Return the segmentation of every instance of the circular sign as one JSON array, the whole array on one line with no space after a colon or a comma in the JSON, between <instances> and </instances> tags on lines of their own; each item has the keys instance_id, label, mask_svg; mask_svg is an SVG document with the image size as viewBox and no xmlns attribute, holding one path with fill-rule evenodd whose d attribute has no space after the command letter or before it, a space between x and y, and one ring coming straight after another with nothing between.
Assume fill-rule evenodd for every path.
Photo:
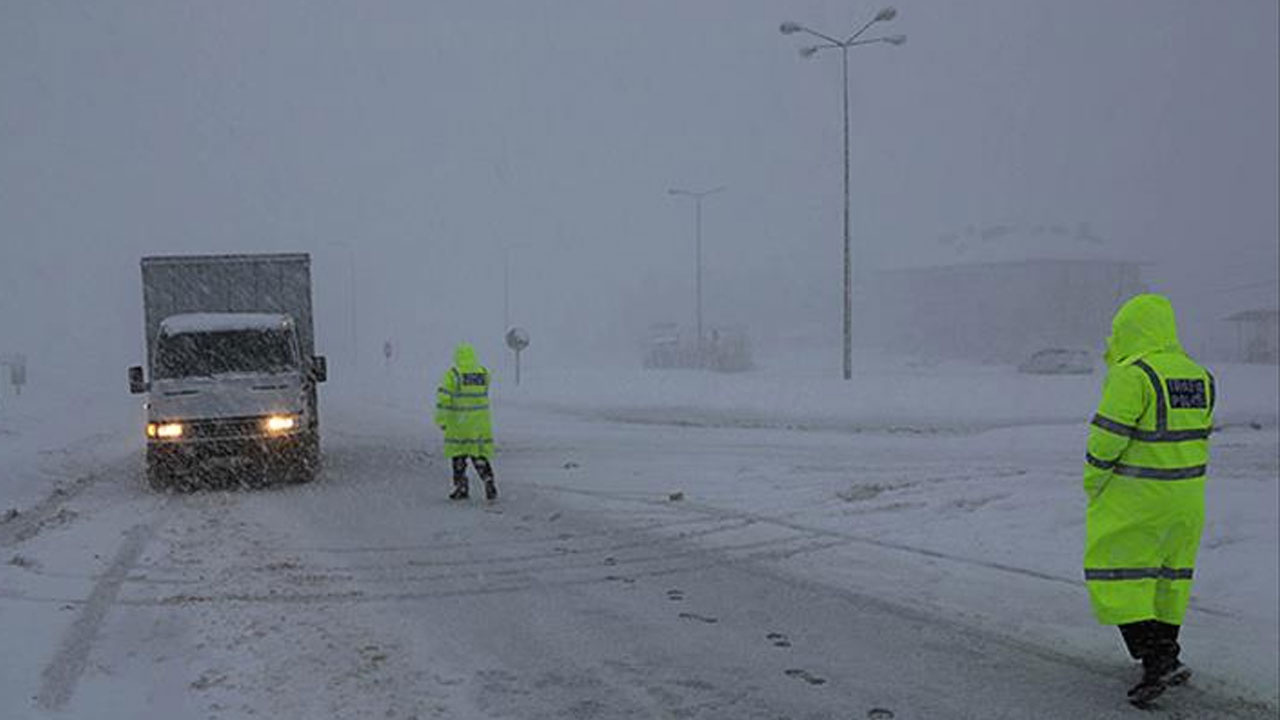
<instances>
[{"instance_id":1,"label":"circular sign","mask_svg":"<svg viewBox=\"0 0 1280 720\"><path fill-rule=\"evenodd\" d=\"M513 327L506 333L505 340L508 347L513 350L518 352L528 347L530 340L528 332L521 328Z\"/></svg>"}]
</instances>

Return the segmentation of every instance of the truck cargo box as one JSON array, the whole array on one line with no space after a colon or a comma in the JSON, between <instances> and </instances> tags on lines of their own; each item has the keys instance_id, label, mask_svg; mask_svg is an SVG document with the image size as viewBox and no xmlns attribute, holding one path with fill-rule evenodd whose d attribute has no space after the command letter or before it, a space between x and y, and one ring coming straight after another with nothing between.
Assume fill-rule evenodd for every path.
<instances>
[{"instance_id":1,"label":"truck cargo box","mask_svg":"<svg viewBox=\"0 0 1280 720\"><path fill-rule=\"evenodd\" d=\"M148 370L153 367L154 344L162 320L170 316L193 313L280 313L290 315L295 321L300 353L305 360L314 356L314 337L310 275L310 256L304 253L206 256L159 256L142 258L141 264L143 287L145 334Z\"/></svg>"}]
</instances>

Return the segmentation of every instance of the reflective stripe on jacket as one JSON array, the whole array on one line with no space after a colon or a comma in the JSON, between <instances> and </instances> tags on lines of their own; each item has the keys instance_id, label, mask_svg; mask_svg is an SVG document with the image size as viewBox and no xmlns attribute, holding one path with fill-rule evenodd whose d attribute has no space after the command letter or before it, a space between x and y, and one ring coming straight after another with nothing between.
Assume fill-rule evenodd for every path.
<instances>
[{"instance_id":1,"label":"reflective stripe on jacket","mask_svg":"<svg viewBox=\"0 0 1280 720\"><path fill-rule=\"evenodd\" d=\"M1181 625L1189 597L1204 516L1204 490L1209 454L1208 441L1217 389L1212 376L1184 353L1178 343L1172 309L1162 296L1140 295L1129 302L1116 314L1108 354L1109 368L1100 405L1090 424L1083 483L1088 497L1084 570L1095 615L1102 624L1121 624L1151 619Z\"/></svg>"}]
</instances>

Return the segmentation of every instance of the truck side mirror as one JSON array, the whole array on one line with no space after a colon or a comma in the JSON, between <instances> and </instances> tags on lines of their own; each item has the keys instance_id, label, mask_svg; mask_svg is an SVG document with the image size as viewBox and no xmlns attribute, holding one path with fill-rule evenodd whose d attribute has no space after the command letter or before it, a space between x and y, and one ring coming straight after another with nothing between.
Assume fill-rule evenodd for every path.
<instances>
[{"instance_id":1,"label":"truck side mirror","mask_svg":"<svg viewBox=\"0 0 1280 720\"><path fill-rule=\"evenodd\" d=\"M312 359L312 376L316 383L324 383L327 379L327 362L325 356L314 356Z\"/></svg>"},{"instance_id":2,"label":"truck side mirror","mask_svg":"<svg viewBox=\"0 0 1280 720\"><path fill-rule=\"evenodd\" d=\"M142 366L133 366L128 369L128 374L130 390L131 394L139 394L147 392L149 386L145 381L144 372Z\"/></svg>"}]
</instances>

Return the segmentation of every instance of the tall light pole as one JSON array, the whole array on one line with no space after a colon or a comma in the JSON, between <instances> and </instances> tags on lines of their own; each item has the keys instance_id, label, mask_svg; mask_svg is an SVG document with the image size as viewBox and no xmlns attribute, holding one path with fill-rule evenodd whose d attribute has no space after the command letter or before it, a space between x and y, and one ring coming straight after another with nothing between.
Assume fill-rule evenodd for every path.
<instances>
[{"instance_id":1,"label":"tall light pole","mask_svg":"<svg viewBox=\"0 0 1280 720\"><path fill-rule=\"evenodd\" d=\"M845 40L817 32L798 23L785 21L780 27L780 32L787 35L800 32L809 34L823 41L818 45L803 47L800 51L801 57L810 58L824 50L837 49L841 51L842 68L843 160L843 283L844 287L843 310L843 378L849 381L852 373L852 272L850 202L850 152L848 78L848 52L850 48L879 43L902 45L906 40L906 35L899 35L859 39L874 23L890 21L896 17L897 11L891 7L886 7Z\"/></svg>"},{"instance_id":2,"label":"tall light pole","mask_svg":"<svg viewBox=\"0 0 1280 720\"><path fill-rule=\"evenodd\" d=\"M673 188L668 190L668 195L693 197L695 204L695 263L696 267L695 276L697 348L699 366L703 361L703 340L702 285L702 201L705 197L726 190L725 185L702 191L695 191Z\"/></svg>"},{"instance_id":3,"label":"tall light pole","mask_svg":"<svg viewBox=\"0 0 1280 720\"><path fill-rule=\"evenodd\" d=\"M510 247L504 247L503 274L503 334L509 331L511 327L510 322Z\"/></svg>"}]
</instances>

